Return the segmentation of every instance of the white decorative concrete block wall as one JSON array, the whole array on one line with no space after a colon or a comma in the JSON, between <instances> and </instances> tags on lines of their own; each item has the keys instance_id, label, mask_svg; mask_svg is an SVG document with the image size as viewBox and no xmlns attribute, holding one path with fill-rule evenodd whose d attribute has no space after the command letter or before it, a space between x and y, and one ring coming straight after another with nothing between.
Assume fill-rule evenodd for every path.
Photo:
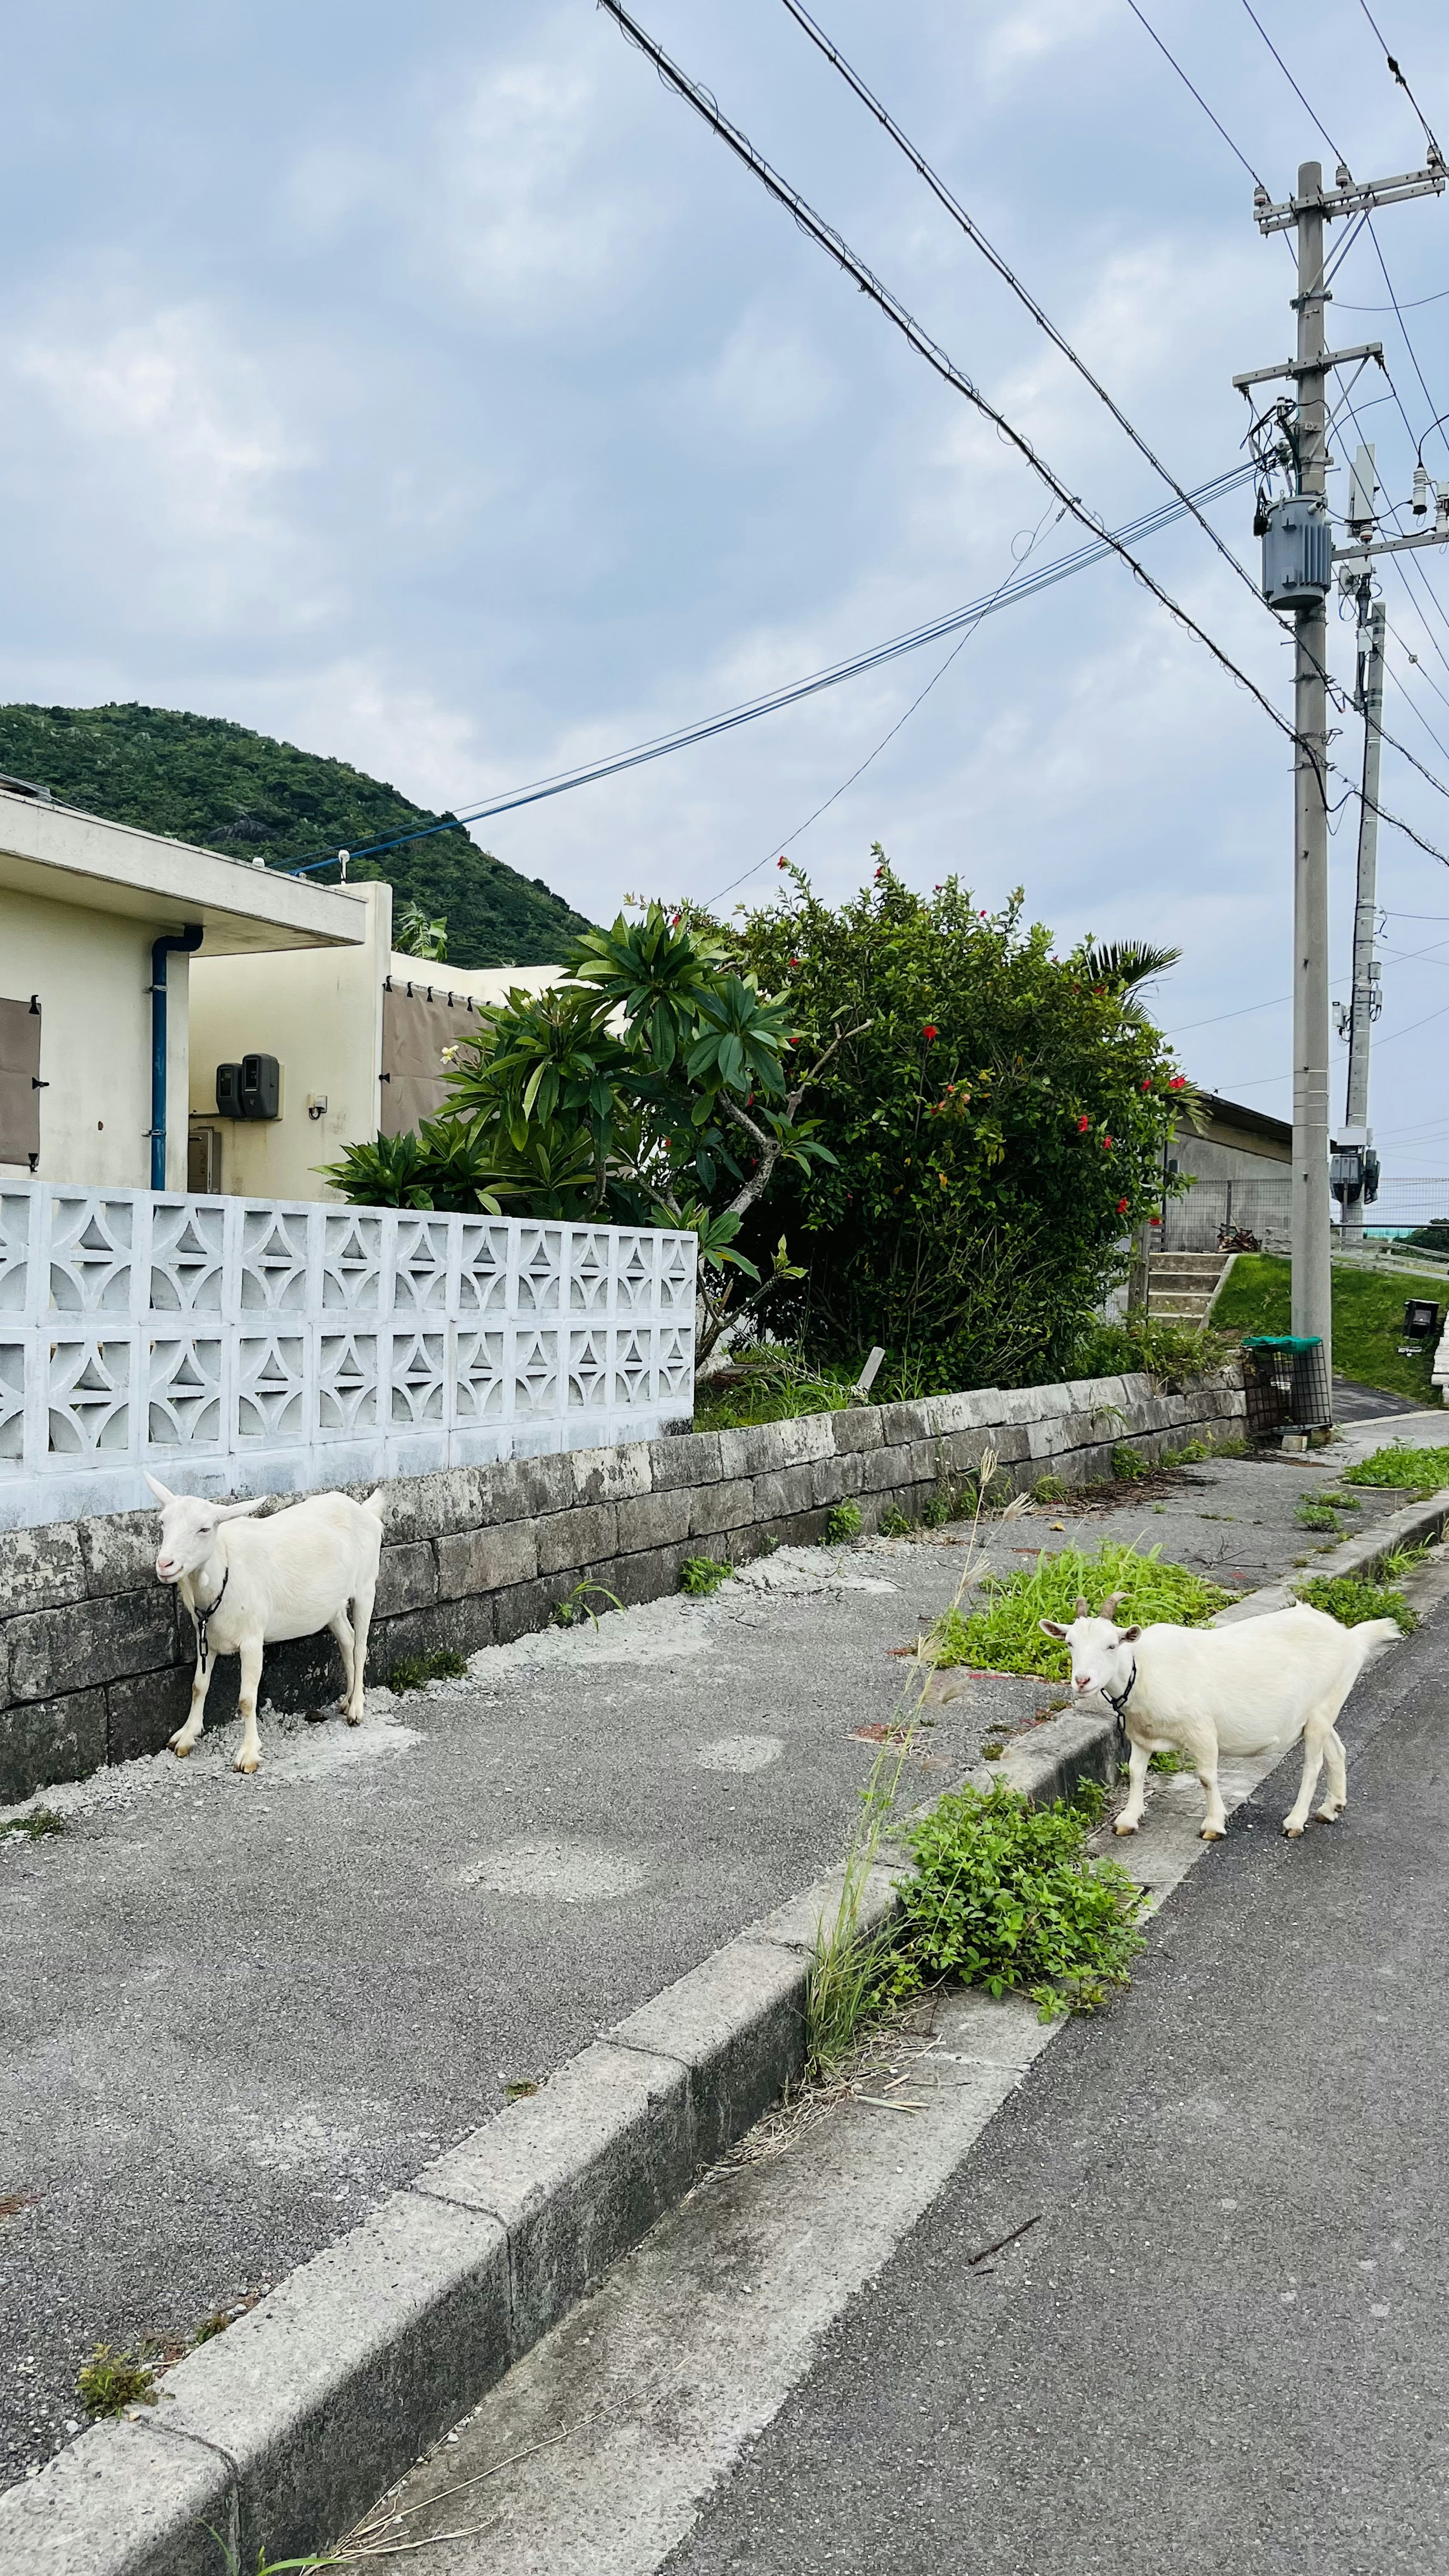
<instances>
[{"instance_id":1,"label":"white decorative concrete block wall","mask_svg":"<svg viewBox=\"0 0 1449 2576\"><path fill-rule=\"evenodd\" d=\"M0 1527L20 1527L146 1504L145 1469L179 1490L214 1494L292 1491L650 1437L692 1414L696 1239L692 1234L17 1183L0 1183Z\"/></svg>"}]
</instances>

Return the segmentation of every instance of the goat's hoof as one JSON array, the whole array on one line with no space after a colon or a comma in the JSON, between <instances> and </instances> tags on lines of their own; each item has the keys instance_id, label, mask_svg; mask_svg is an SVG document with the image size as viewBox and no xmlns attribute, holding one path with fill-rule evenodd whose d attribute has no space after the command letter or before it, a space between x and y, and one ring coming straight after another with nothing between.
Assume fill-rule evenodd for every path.
<instances>
[{"instance_id":1,"label":"goat's hoof","mask_svg":"<svg viewBox=\"0 0 1449 2576\"><path fill-rule=\"evenodd\" d=\"M1137 1824L1119 1821L1114 1828L1116 1835L1123 1837L1128 1837L1136 1834L1139 1829Z\"/></svg>"},{"instance_id":2,"label":"goat's hoof","mask_svg":"<svg viewBox=\"0 0 1449 2576\"><path fill-rule=\"evenodd\" d=\"M1210 1842L1225 1838L1225 1827L1205 1824L1200 1830L1200 1839Z\"/></svg>"},{"instance_id":3,"label":"goat's hoof","mask_svg":"<svg viewBox=\"0 0 1449 2576\"><path fill-rule=\"evenodd\" d=\"M186 1758L194 1748L191 1740L185 1740L179 1735L174 1735L169 1741L169 1747L178 1759Z\"/></svg>"},{"instance_id":4,"label":"goat's hoof","mask_svg":"<svg viewBox=\"0 0 1449 2576\"><path fill-rule=\"evenodd\" d=\"M1298 1839L1303 1837L1305 1829L1304 1824L1285 1821L1283 1831L1286 1838L1293 1839Z\"/></svg>"},{"instance_id":5,"label":"goat's hoof","mask_svg":"<svg viewBox=\"0 0 1449 2576\"><path fill-rule=\"evenodd\" d=\"M1326 1823L1333 1823L1339 1820L1344 1811L1346 1802L1330 1803L1325 1804L1315 1811L1318 1819Z\"/></svg>"},{"instance_id":6,"label":"goat's hoof","mask_svg":"<svg viewBox=\"0 0 1449 2576\"><path fill-rule=\"evenodd\" d=\"M248 1775L256 1774L260 1767L260 1757L246 1758L239 1756L233 1764L234 1771Z\"/></svg>"},{"instance_id":7,"label":"goat's hoof","mask_svg":"<svg viewBox=\"0 0 1449 2576\"><path fill-rule=\"evenodd\" d=\"M348 1725L354 1727L358 1726L362 1723L364 1711L359 1708L355 1713L348 1707L343 1711Z\"/></svg>"}]
</instances>

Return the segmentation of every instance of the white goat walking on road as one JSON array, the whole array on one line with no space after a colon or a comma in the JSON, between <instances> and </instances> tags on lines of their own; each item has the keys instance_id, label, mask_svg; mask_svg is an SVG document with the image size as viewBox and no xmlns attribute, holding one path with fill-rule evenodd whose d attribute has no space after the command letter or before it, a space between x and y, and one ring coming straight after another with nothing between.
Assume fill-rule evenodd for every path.
<instances>
[{"instance_id":1,"label":"white goat walking on road","mask_svg":"<svg viewBox=\"0 0 1449 2576\"><path fill-rule=\"evenodd\" d=\"M190 1754L202 1732L212 1659L219 1654L239 1654L243 1740L234 1768L254 1774L260 1762L256 1707L264 1644L308 1636L328 1626L341 1646L345 1679L345 1714L351 1726L361 1722L368 1636L379 1569L382 1523L381 1490L361 1505L338 1492L310 1496L259 1523L251 1520L264 1498L227 1505L174 1494L149 1473L146 1480L161 1506L162 1531L156 1569L160 1581L175 1586L196 1627L197 1659L189 1716L169 1741L178 1758Z\"/></svg>"},{"instance_id":2,"label":"white goat walking on road","mask_svg":"<svg viewBox=\"0 0 1449 2576\"><path fill-rule=\"evenodd\" d=\"M1070 1647L1075 1698L1101 1690L1129 1738L1129 1795L1115 1829L1120 1836L1135 1833L1142 1819L1151 1754L1177 1750L1192 1760L1207 1803L1201 1838L1214 1840L1226 1834L1226 1818L1217 1778L1219 1757L1285 1753L1301 1738L1305 1749L1301 1787L1283 1829L1292 1838L1302 1835L1321 1767L1328 1769L1328 1790L1316 1815L1333 1822L1346 1805L1346 1757L1335 1722L1359 1673L1400 1633L1392 1620L1368 1621L1350 1629L1305 1604L1219 1628L1192 1629L1165 1623L1117 1628L1111 1617L1123 1596L1114 1593L1093 1618L1081 1597L1070 1626L1042 1618L1041 1629Z\"/></svg>"}]
</instances>

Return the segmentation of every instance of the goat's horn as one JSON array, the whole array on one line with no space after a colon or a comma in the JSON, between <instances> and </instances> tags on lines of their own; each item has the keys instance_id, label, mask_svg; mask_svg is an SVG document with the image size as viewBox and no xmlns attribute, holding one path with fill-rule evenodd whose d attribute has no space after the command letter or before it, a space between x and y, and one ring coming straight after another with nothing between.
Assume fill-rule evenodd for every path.
<instances>
[{"instance_id":1,"label":"goat's horn","mask_svg":"<svg viewBox=\"0 0 1449 2576\"><path fill-rule=\"evenodd\" d=\"M1079 1618L1089 1615L1089 1606L1085 1597L1078 1594L1075 1606L1075 1616Z\"/></svg>"},{"instance_id":2,"label":"goat's horn","mask_svg":"<svg viewBox=\"0 0 1449 2576\"><path fill-rule=\"evenodd\" d=\"M1106 1619L1111 1617L1119 1605L1126 1597L1125 1592L1112 1592L1102 1603L1097 1614L1099 1618Z\"/></svg>"}]
</instances>

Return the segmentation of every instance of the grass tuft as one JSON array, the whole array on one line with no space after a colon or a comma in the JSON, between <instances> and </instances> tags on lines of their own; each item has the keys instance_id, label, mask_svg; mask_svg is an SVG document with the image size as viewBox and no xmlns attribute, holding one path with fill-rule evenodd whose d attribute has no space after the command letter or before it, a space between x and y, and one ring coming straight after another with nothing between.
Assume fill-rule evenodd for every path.
<instances>
[{"instance_id":1,"label":"grass tuft","mask_svg":"<svg viewBox=\"0 0 1449 2576\"><path fill-rule=\"evenodd\" d=\"M831 1509L827 1520L825 1535L826 1543L832 1545L844 1544L858 1535L862 1527L862 1516L858 1505L852 1500L843 1500Z\"/></svg>"},{"instance_id":2,"label":"grass tuft","mask_svg":"<svg viewBox=\"0 0 1449 2576\"><path fill-rule=\"evenodd\" d=\"M440 1650L427 1656L402 1660L392 1667L387 1676L388 1687L396 1693L423 1690L430 1680L464 1678L467 1672L467 1660L455 1650Z\"/></svg>"},{"instance_id":3,"label":"grass tuft","mask_svg":"<svg viewBox=\"0 0 1449 2576\"><path fill-rule=\"evenodd\" d=\"M686 1559L681 1569L680 1588L684 1593L693 1597L707 1597L733 1576L735 1571L733 1564L702 1556Z\"/></svg>"},{"instance_id":4,"label":"grass tuft","mask_svg":"<svg viewBox=\"0 0 1449 2576\"><path fill-rule=\"evenodd\" d=\"M1295 1514L1296 1524L1301 1528L1320 1531L1337 1531L1338 1523L1334 1510L1322 1499L1315 1497L1299 1501Z\"/></svg>"},{"instance_id":5,"label":"grass tuft","mask_svg":"<svg viewBox=\"0 0 1449 2576\"><path fill-rule=\"evenodd\" d=\"M69 1830L67 1820L57 1812L47 1807L39 1807L22 1816L8 1820L1 1830L24 1836L32 1840L63 1834Z\"/></svg>"},{"instance_id":6,"label":"grass tuft","mask_svg":"<svg viewBox=\"0 0 1449 2576\"><path fill-rule=\"evenodd\" d=\"M1159 1548L1140 1554L1134 1547L1108 1542L1089 1554L1075 1548L1039 1556L1034 1571L985 1578L976 1596L982 1605L967 1615L957 1604L932 1629L925 1651L939 1668L962 1665L1060 1680L1070 1672L1067 1649L1040 1631L1042 1616L1070 1624L1078 1595L1086 1596L1093 1611L1114 1590L1126 1596L1116 1616L1124 1623L1203 1625L1235 1596L1175 1563L1162 1561Z\"/></svg>"},{"instance_id":7,"label":"grass tuft","mask_svg":"<svg viewBox=\"0 0 1449 2576\"><path fill-rule=\"evenodd\" d=\"M154 2406L158 2401L154 2364L146 2358L146 2346L135 2352L98 2344L77 2374L76 2389L88 2416L94 2421L117 2417L127 2408L136 2405Z\"/></svg>"},{"instance_id":8,"label":"grass tuft","mask_svg":"<svg viewBox=\"0 0 1449 2576\"><path fill-rule=\"evenodd\" d=\"M1131 1443L1120 1443L1113 1448L1110 1461L1113 1478L1118 1482L1133 1483L1141 1481L1152 1473L1151 1464Z\"/></svg>"},{"instance_id":9,"label":"grass tuft","mask_svg":"<svg viewBox=\"0 0 1449 2576\"><path fill-rule=\"evenodd\" d=\"M607 1605L617 1611L623 1608L620 1598L606 1587L586 1577L576 1584L569 1593L556 1604L550 1614L552 1624L566 1629L589 1619L597 1632L598 1616L592 1605L592 1596L597 1596Z\"/></svg>"},{"instance_id":10,"label":"grass tuft","mask_svg":"<svg viewBox=\"0 0 1449 2576\"><path fill-rule=\"evenodd\" d=\"M1409 1490L1417 1494L1428 1494L1449 1486L1449 1446L1417 1448L1396 1442L1346 1470L1341 1481L1348 1485Z\"/></svg>"},{"instance_id":11,"label":"grass tuft","mask_svg":"<svg viewBox=\"0 0 1449 2576\"><path fill-rule=\"evenodd\" d=\"M909 1534L913 1525L908 1517L898 1506L891 1504L879 1515L878 1528L880 1534L889 1537L901 1537Z\"/></svg>"},{"instance_id":12,"label":"grass tuft","mask_svg":"<svg viewBox=\"0 0 1449 2576\"><path fill-rule=\"evenodd\" d=\"M1392 1618L1406 1635L1417 1625L1417 1615L1401 1592L1391 1587L1378 1585L1365 1578L1350 1575L1332 1577L1316 1576L1295 1586L1298 1597L1349 1628L1376 1619Z\"/></svg>"}]
</instances>

